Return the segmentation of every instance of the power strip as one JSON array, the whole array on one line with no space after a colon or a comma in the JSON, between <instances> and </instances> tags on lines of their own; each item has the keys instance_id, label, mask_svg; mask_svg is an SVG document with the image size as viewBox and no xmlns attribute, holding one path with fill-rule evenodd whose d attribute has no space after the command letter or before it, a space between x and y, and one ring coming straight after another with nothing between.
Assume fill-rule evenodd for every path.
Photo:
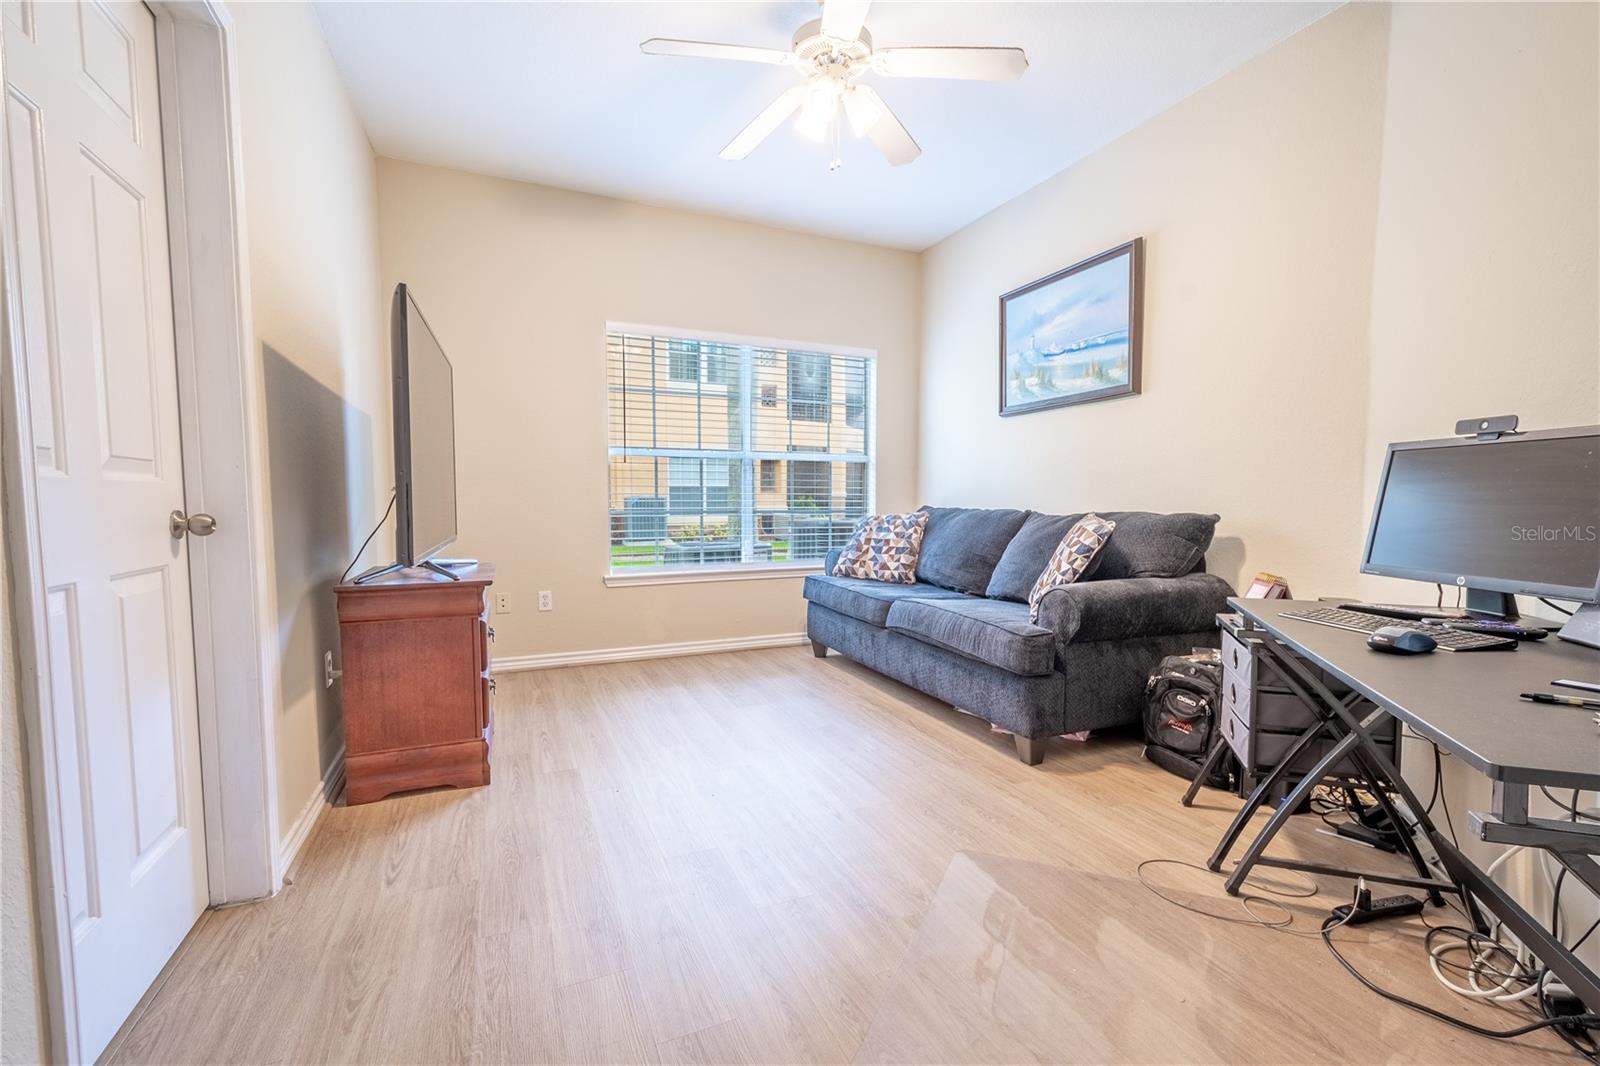
<instances>
[{"instance_id":1,"label":"power strip","mask_svg":"<svg viewBox=\"0 0 1600 1066\"><path fill-rule=\"evenodd\" d=\"M1356 926L1372 922L1421 914L1425 902L1417 897L1404 894L1374 899L1364 883L1356 889L1356 898L1353 903L1336 907L1330 912L1340 925Z\"/></svg>"}]
</instances>

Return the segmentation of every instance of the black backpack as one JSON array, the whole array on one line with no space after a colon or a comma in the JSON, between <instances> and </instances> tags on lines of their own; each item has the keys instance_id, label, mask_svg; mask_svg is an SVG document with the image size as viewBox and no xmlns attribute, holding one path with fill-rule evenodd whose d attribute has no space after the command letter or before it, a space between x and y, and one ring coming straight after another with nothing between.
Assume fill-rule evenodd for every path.
<instances>
[{"instance_id":1,"label":"black backpack","mask_svg":"<svg viewBox=\"0 0 1600 1066\"><path fill-rule=\"evenodd\" d=\"M1192 655L1164 657L1146 685L1147 706L1142 720L1145 739L1144 757L1159 766L1190 781L1196 777L1217 736L1222 672L1220 653L1213 649L1197 649ZM1214 788L1234 789L1240 766L1230 751L1219 761L1204 784Z\"/></svg>"}]
</instances>

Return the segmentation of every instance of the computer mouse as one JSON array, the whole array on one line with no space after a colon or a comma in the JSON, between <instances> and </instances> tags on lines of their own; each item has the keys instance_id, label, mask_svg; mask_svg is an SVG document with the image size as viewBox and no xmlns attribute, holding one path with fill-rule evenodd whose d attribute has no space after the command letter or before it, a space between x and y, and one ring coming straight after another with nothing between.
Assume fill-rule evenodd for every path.
<instances>
[{"instance_id":1,"label":"computer mouse","mask_svg":"<svg viewBox=\"0 0 1600 1066\"><path fill-rule=\"evenodd\" d=\"M1374 631L1369 635L1367 643L1373 649L1381 652L1404 655L1424 654L1434 651L1437 646L1436 640L1427 634L1416 629L1403 626L1385 626Z\"/></svg>"}]
</instances>

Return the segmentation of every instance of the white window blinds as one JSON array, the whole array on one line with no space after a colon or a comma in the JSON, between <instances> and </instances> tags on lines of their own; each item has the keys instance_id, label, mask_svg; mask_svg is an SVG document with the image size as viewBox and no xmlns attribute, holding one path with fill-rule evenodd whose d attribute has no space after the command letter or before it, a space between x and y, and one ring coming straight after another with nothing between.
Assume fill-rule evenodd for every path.
<instances>
[{"instance_id":1,"label":"white window blinds","mask_svg":"<svg viewBox=\"0 0 1600 1066\"><path fill-rule=\"evenodd\" d=\"M874 359L868 354L826 351L725 338L711 340L611 325L606 333L607 357L610 572L635 575L655 570L773 565L816 561L847 539L857 520L871 510L873 490Z\"/></svg>"}]
</instances>

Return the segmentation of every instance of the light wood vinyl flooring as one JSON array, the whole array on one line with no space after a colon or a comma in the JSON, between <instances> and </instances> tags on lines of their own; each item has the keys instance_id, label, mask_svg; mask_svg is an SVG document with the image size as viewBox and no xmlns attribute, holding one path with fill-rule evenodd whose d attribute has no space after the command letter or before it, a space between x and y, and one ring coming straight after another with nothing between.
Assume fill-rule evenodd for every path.
<instances>
[{"instance_id":1,"label":"light wood vinyl flooring","mask_svg":"<svg viewBox=\"0 0 1600 1066\"><path fill-rule=\"evenodd\" d=\"M1560 1061L1548 1036L1512 1048L1462 1036L1378 1000L1339 969L1318 940L1189 915L1154 897L1133 876L1139 860L1163 856L1203 862L1237 802L1211 791L1194 810L1178 805L1183 783L1141 761L1131 738L1052 742L1044 765L1030 769L985 725L844 660L794 648L501 676L490 788L417 794L327 813L306 845L288 888L270 901L208 913L106 1057L115 1063L749 1062L972 1061L1039 1056L1039 1042L979 1030L1018 1022L995 1013L1012 999L981 975L1009 958L1008 981L1038 970L1018 995L1042 1026L1054 1015L1100 1037L1092 1057L1101 1061L1218 1061L1217 1027L1307 1027L1306 1061ZM1463 1008L1425 975L1418 926L1358 937L1348 948L1376 977L1451 1011ZM1167 868L1161 878L1198 905L1237 916L1215 878ZM1022 913L972 956L940 957L944 921L960 937L971 905L971 929ZM1286 844L1369 864L1374 853L1326 840L1302 817ZM1304 932L1349 889L1327 881L1325 897L1288 901ZM1256 995L1249 974L1269 952L1278 988ZM1481 1007L1472 1017L1508 1028L1518 1019ZM1164 1015L1192 1021L1151 1043ZM972 887L1013 878L989 899ZM1086 970L1105 977L1093 986L1072 978Z\"/></svg>"}]
</instances>

